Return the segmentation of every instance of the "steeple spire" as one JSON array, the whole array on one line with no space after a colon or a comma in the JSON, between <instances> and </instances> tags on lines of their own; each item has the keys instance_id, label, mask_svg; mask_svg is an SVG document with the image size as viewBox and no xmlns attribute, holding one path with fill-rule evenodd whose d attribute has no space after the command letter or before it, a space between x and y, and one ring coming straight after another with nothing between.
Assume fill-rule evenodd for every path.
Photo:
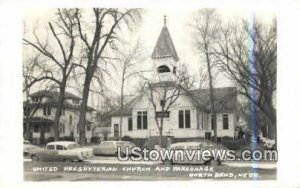
<instances>
[{"instance_id":1,"label":"steeple spire","mask_svg":"<svg viewBox=\"0 0 300 188\"><path fill-rule=\"evenodd\" d=\"M158 59L172 57L177 61L179 60L179 58L175 49L175 47L171 38L170 34L166 25L167 24L166 15L164 15L164 25L159 36L153 51L152 55L152 59Z\"/></svg>"}]
</instances>

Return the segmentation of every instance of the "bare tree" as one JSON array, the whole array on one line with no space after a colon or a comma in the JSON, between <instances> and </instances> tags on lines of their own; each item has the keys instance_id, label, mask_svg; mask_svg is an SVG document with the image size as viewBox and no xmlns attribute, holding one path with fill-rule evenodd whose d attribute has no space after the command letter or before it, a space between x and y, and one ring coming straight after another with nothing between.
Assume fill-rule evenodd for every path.
<instances>
[{"instance_id":1,"label":"bare tree","mask_svg":"<svg viewBox=\"0 0 300 188\"><path fill-rule=\"evenodd\" d=\"M24 91L32 86L38 82L45 80L50 80L57 84L59 88L59 95L55 114L54 125L54 139L57 140L59 139L59 123L62 112L65 95L66 84L69 76L72 70L76 64L72 63L74 48L75 50L75 40L76 36L75 31L76 24L74 16L77 10L71 9L58 9L56 15L57 13L57 20L52 22L48 22L50 32L56 43L57 44L52 46L46 41L44 44L36 32L33 32L35 43L29 40L24 38L23 40L25 45L27 45L31 47L50 61L45 62L47 63L51 62L51 66L39 65L42 73L39 77L31 77L29 78L31 81L25 85ZM58 73L53 71L53 66L58 68ZM58 78L59 76L54 75L59 74L62 78Z\"/></svg>"},{"instance_id":2,"label":"bare tree","mask_svg":"<svg viewBox=\"0 0 300 188\"><path fill-rule=\"evenodd\" d=\"M185 95L189 92L185 92L192 87L194 83L194 79L191 78L186 69L181 70L183 71L178 70L178 74L175 81L167 81L156 83L152 83L152 81L142 76L141 77L143 81L141 91L141 95L146 95L153 108L154 112L154 117L155 121L159 134L159 146L162 147L162 142L164 122L164 118L167 117L168 111L171 106L176 102L180 95Z\"/></svg>"},{"instance_id":3,"label":"bare tree","mask_svg":"<svg viewBox=\"0 0 300 188\"><path fill-rule=\"evenodd\" d=\"M41 101L37 103L33 104L31 104L30 97L30 89L32 88L27 85L31 84L32 80L31 78L33 77L36 67L39 64L40 60L39 61L40 54L35 54L37 55L33 55L33 57L28 57L24 60L23 67L23 88L24 88L23 92L25 96L25 102L23 103L24 117L25 126L24 129L24 137L26 140L30 140L30 121L37 111L42 106ZM54 88L55 88L55 84L51 83L47 83L47 80L45 80L41 83L44 85L45 89L43 93L42 92L42 96L45 95Z\"/></svg>"},{"instance_id":4,"label":"bare tree","mask_svg":"<svg viewBox=\"0 0 300 188\"><path fill-rule=\"evenodd\" d=\"M130 47L128 44L123 46L124 49L118 51L121 53L119 58L121 69L121 78L120 99L120 116L119 137L120 141L122 138L122 128L123 118L124 98L124 92L125 82L129 79L133 77L137 76L148 70L141 70L141 66L137 67L140 63L144 61L145 57L144 58L141 51L142 49L139 39L134 46Z\"/></svg>"},{"instance_id":5,"label":"bare tree","mask_svg":"<svg viewBox=\"0 0 300 188\"><path fill-rule=\"evenodd\" d=\"M110 57L108 55L108 51L111 49L116 49L119 38L118 32L122 32L126 27L130 27L134 24L139 22L141 14L141 9L132 9L100 8L94 8L92 11L92 21L89 22L94 24L93 25L88 25L94 29L94 31L84 27L85 24L83 20L84 12L77 9L76 19L77 21L78 29L81 41L85 48L84 49L83 57L85 61L82 67L85 71L83 88L82 95L82 102L80 106L80 114L78 123L80 128L80 144L84 145L86 141L85 134L85 126L87 106L92 79L95 77L95 73L97 70L101 72L101 65L105 64ZM100 84L101 82L104 80L100 80Z\"/></svg>"},{"instance_id":6,"label":"bare tree","mask_svg":"<svg viewBox=\"0 0 300 188\"><path fill-rule=\"evenodd\" d=\"M261 119L261 123L266 125L260 127L267 126L269 131L267 137L276 139L276 111L273 105L276 93L277 51L277 41L276 43L277 28L275 19L271 24L265 23L256 19L252 24L247 21L243 21L242 27L231 24L226 25L222 27L221 38L214 53L219 65L229 77L231 79L239 86L239 93L246 97L251 103L253 108L251 113L252 117L257 116L256 119ZM259 127L257 120L252 126ZM249 44L253 45L249 50ZM255 133L253 137L257 137Z\"/></svg>"},{"instance_id":7,"label":"bare tree","mask_svg":"<svg viewBox=\"0 0 300 188\"><path fill-rule=\"evenodd\" d=\"M203 60L206 64L208 75L209 85L210 113L213 119L212 125L214 132L214 141L217 142L217 133L216 114L215 110L214 91L213 84L214 80L213 73L213 67L215 63L215 59L213 57L214 46L218 38L218 28L220 25L220 19L215 9L202 9L197 12L194 15L193 23L191 24L193 31L193 37L198 51Z\"/></svg>"}]
</instances>

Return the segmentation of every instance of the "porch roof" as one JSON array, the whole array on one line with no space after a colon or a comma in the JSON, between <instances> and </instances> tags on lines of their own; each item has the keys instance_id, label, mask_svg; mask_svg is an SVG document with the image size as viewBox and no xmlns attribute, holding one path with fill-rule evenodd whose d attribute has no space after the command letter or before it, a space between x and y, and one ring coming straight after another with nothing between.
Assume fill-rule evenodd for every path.
<instances>
[{"instance_id":1,"label":"porch roof","mask_svg":"<svg viewBox=\"0 0 300 188\"><path fill-rule=\"evenodd\" d=\"M33 117L29 119L29 122L32 123L54 123L54 120L48 118L42 117ZM24 122L27 122L26 118L25 120L24 118Z\"/></svg>"}]
</instances>

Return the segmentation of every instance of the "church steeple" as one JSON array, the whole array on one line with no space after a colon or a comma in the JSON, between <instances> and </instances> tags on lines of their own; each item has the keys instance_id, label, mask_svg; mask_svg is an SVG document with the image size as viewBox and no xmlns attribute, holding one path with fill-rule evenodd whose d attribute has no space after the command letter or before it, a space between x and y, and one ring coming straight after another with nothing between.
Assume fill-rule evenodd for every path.
<instances>
[{"instance_id":1,"label":"church steeple","mask_svg":"<svg viewBox=\"0 0 300 188\"><path fill-rule=\"evenodd\" d=\"M164 24L157 41L152 54L153 66L153 70L154 76L153 74L154 81L158 82L169 81L175 81L176 77L176 65L179 60L176 50L169 32L167 26L167 20L165 15L164 17Z\"/></svg>"},{"instance_id":2,"label":"church steeple","mask_svg":"<svg viewBox=\"0 0 300 188\"><path fill-rule=\"evenodd\" d=\"M167 27L167 23L166 16L164 16L164 25L161 31L155 46L152 55L152 59L158 59L162 58L173 57L176 62L179 60L177 53L172 40L169 32Z\"/></svg>"}]
</instances>

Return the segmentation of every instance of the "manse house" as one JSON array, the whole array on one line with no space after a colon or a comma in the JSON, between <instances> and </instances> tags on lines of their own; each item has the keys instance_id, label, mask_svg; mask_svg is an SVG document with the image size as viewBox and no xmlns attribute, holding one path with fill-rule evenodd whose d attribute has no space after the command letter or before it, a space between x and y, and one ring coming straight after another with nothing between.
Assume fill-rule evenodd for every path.
<instances>
[{"instance_id":1,"label":"manse house","mask_svg":"<svg viewBox=\"0 0 300 188\"><path fill-rule=\"evenodd\" d=\"M29 139L32 143L37 144L43 144L50 140L54 138L54 119L59 93L56 91L51 91L41 90L34 93L30 94L28 101L25 101L23 106L24 110L24 122L23 126L24 136L25 136L27 128L29 128ZM79 139L79 129L78 125L79 117L79 107L81 100L79 97L66 91L62 114L60 118L60 122L59 129L60 137L69 137L74 138L77 142ZM87 142L89 143L92 136L92 129L94 118L95 110L89 106L86 115L86 134Z\"/></svg>"}]
</instances>

